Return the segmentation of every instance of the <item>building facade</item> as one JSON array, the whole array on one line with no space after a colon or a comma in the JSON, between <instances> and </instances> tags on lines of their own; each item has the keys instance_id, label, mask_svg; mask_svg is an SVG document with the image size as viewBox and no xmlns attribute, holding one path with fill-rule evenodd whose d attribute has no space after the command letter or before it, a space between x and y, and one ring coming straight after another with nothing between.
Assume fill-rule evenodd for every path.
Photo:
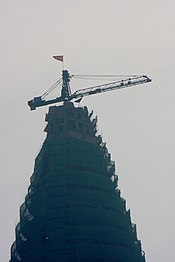
<instances>
[{"instance_id":1,"label":"building facade","mask_svg":"<svg viewBox=\"0 0 175 262\"><path fill-rule=\"evenodd\" d=\"M16 238L11 248L11 258L10 262L80 262L145 262L145 257L141 247L141 243L137 238L136 225L131 222L130 210L126 210L126 202L121 196L118 187L118 178L115 172L115 164L111 157L101 136L97 135L97 129L96 125L97 119L93 117L93 112L89 113L86 107L75 107L73 103L68 102L61 106L54 106L49 108L49 112L46 116L47 125L45 129L47 135L40 152L35 161L34 171L30 179L30 184L25 200L20 209L20 220L16 227Z\"/></svg>"}]
</instances>

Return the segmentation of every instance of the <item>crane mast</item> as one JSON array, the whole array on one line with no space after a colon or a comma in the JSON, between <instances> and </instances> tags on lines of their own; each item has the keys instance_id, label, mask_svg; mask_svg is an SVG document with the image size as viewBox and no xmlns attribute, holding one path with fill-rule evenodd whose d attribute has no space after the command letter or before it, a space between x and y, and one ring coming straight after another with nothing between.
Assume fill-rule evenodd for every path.
<instances>
[{"instance_id":1,"label":"crane mast","mask_svg":"<svg viewBox=\"0 0 175 262\"><path fill-rule=\"evenodd\" d=\"M33 97L35 98L27 102L31 110L35 110L37 107L41 107L47 105L62 102L66 103L67 102L76 99L81 100L83 97L96 94L120 89L129 87L146 83L153 81L145 75L132 77L118 81L113 82L96 86L86 88L78 90L73 93L71 93L70 82L70 78L74 76L72 75L71 77L67 70L63 70L62 73L62 83L61 96L54 99L48 100L44 100L43 97L45 96ZM46 95L50 92L45 92ZM58 83L60 82L59 80Z\"/></svg>"}]
</instances>

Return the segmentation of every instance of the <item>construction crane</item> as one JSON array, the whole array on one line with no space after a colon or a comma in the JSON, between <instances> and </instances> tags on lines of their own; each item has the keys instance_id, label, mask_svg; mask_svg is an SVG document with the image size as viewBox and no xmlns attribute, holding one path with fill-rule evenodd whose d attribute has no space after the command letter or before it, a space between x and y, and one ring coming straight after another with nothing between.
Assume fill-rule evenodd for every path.
<instances>
[{"instance_id":1,"label":"construction crane","mask_svg":"<svg viewBox=\"0 0 175 262\"><path fill-rule=\"evenodd\" d=\"M139 76L133 76L122 80L96 86L86 88L78 90L73 93L71 93L70 82L71 77L76 77L76 75L72 75L70 76L69 72L67 70L63 70L62 73L62 78L57 81L54 85L41 96L37 97L35 97L31 100L27 102L31 110L35 110L37 107L41 107L47 105L62 102L66 103L72 100L76 102L80 102L83 97L96 94L114 90L116 90L141 84L147 83L153 81L145 75ZM58 98L48 100L44 100L44 99L57 85L61 84L62 82L61 96L57 97Z\"/></svg>"}]
</instances>

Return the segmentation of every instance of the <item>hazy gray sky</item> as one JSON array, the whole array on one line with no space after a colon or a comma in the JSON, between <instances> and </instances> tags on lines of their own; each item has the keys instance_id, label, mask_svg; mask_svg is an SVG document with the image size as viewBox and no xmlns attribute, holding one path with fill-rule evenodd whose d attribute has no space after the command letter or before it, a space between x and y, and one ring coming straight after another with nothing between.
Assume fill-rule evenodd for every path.
<instances>
[{"instance_id":1,"label":"hazy gray sky","mask_svg":"<svg viewBox=\"0 0 175 262\"><path fill-rule=\"evenodd\" d=\"M174 82L175 56L175 18L174 14L175 6L174 0L91 0L87 1L79 0L37 0L23 1L1 0L0 17L0 54L1 92L0 115L1 122L0 153L1 170L0 181L0 204L1 208L0 225L1 238L0 243L0 261L7 262L9 258L9 251L14 238L15 226L18 220L20 205L24 199L33 169L34 160L45 137L43 130L45 125L44 119L47 107L30 112L26 102L35 96L40 95L52 85L61 75L61 64L52 59L52 55L63 54L65 58L65 67L73 74L146 74L153 79L153 83L85 98L82 103L95 111L99 119L99 129L117 166L122 195L127 201L127 206L131 209L132 221L137 224L138 236L142 241L142 246L146 253L147 262L155 262L174 261L175 230L174 225L175 216L174 193L174 173L175 125L174 118L175 106L174 102L175 92ZM81 80L77 82L72 82L72 89L88 87L90 82Z\"/></svg>"}]
</instances>

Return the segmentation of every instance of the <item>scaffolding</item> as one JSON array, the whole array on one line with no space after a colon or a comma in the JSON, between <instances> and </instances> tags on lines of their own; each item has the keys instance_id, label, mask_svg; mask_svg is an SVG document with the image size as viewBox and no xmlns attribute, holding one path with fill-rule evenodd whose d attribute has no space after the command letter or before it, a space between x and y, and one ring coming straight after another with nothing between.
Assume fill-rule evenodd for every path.
<instances>
[{"instance_id":1,"label":"scaffolding","mask_svg":"<svg viewBox=\"0 0 175 262\"><path fill-rule=\"evenodd\" d=\"M50 107L49 112L46 116L47 125L45 129L47 135L40 152L35 161L34 171L30 179L30 184L25 200L20 209L20 220L16 227L16 239L11 248L11 258L10 262L54 262L58 261L63 262L77 261L90 262L100 261L109 262L145 262L145 257L141 247L141 242L137 238L136 225L131 222L130 210L126 210L126 202L121 196L120 190L118 188L118 177L115 172L115 162L113 162L105 144L102 140L102 137L97 134L97 118L93 116L93 112L89 113L86 107L80 108L74 107L73 103L69 102L62 106L56 107L57 106Z\"/></svg>"}]
</instances>

